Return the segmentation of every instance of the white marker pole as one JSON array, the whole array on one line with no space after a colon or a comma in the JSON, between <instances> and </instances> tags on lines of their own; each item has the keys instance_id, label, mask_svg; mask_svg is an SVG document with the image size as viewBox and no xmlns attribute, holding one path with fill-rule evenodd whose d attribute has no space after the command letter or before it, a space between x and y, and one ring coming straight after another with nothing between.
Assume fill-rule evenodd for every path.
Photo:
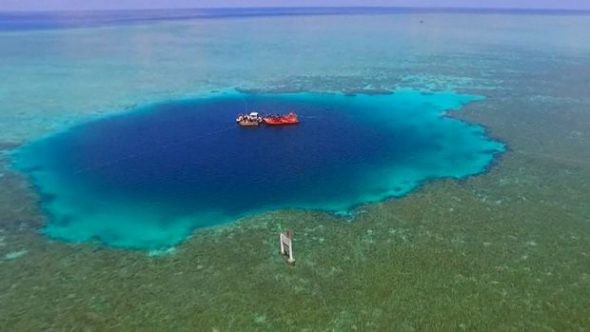
<instances>
[{"instance_id":1,"label":"white marker pole","mask_svg":"<svg viewBox=\"0 0 590 332\"><path fill-rule=\"evenodd\" d=\"M280 254L283 255L285 254L284 241L284 237L285 237L283 233L280 233L279 241L280 243Z\"/></svg>"},{"instance_id":2,"label":"white marker pole","mask_svg":"<svg viewBox=\"0 0 590 332\"><path fill-rule=\"evenodd\" d=\"M295 262L294 257L293 259L292 242L290 238L289 240L289 254L287 262L290 264L294 264Z\"/></svg>"},{"instance_id":3,"label":"white marker pole","mask_svg":"<svg viewBox=\"0 0 590 332\"><path fill-rule=\"evenodd\" d=\"M288 257L287 261L290 265L295 263L294 257L293 259L292 239L292 235L291 231L287 231L286 233L280 233L280 253L283 255L287 255ZM285 247L289 248L288 249L288 253L287 251Z\"/></svg>"}]
</instances>

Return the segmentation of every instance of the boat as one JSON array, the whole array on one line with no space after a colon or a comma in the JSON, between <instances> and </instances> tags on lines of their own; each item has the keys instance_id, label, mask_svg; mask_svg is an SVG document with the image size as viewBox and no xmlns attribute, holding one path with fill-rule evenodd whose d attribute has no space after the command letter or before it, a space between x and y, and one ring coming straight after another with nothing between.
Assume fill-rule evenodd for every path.
<instances>
[{"instance_id":1,"label":"boat","mask_svg":"<svg viewBox=\"0 0 590 332\"><path fill-rule=\"evenodd\" d=\"M259 114L258 112L252 112L248 114L239 114L236 119L236 123L241 126L251 127L252 126L256 126L260 125L263 121L263 119Z\"/></svg>"},{"instance_id":2,"label":"boat","mask_svg":"<svg viewBox=\"0 0 590 332\"><path fill-rule=\"evenodd\" d=\"M267 125L275 126L286 125L291 125L298 124L299 120L297 114L293 112L291 112L285 115L272 115L264 116L263 118L263 122Z\"/></svg>"}]
</instances>

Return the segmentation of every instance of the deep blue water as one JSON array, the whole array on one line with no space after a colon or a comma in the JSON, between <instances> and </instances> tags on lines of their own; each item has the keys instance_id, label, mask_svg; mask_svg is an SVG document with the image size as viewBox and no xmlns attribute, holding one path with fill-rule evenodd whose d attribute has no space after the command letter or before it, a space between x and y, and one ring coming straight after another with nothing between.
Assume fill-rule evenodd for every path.
<instances>
[{"instance_id":1,"label":"deep blue water","mask_svg":"<svg viewBox=\"0 0 590 332\"><path fill-rule=\"evenodd\" d=\"M50 219L44 231L50 236L76 242L96 239L113 246L148 249L167 247L179 243L196 228L228 222L255 212L279 208L309 208L343 212L359 204L407 194L426 180L442 177L460 178L486 171L496 153L503 151L505 146L486 137L483 128L443 116L445 110L456 109L481 97L449 93L423 94L416 91L401 91L392 95L372 96L352 96L321 94L270 95L231 94L152 105L128 114L111 117L82 125L33 143L19 150L15 157L15 165L29 174L43 195L42 204ZM293 110L301 116L300 126L243 128L234 123L235 114L248 111L285 112Z\"/></svg>"}]
</instances>

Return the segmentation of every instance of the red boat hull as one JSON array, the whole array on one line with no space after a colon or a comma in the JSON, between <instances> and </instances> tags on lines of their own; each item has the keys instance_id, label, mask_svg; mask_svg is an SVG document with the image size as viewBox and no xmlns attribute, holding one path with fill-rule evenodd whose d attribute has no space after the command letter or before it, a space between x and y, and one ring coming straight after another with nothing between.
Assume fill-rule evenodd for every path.
<instances>
[{"instance_id":1,"label":"red boat hull","mask_svg":"<svg viewBox=\"0 0 590 332\"><path fill-rule=\"evenodd\" d=\"M294 113L290 113L286 115L274 116L267 116L263 118L263 122L267 125L275 126L288 125L294 125L299 123L299 121L298 116Z\"/></svg>"}]
</instances>

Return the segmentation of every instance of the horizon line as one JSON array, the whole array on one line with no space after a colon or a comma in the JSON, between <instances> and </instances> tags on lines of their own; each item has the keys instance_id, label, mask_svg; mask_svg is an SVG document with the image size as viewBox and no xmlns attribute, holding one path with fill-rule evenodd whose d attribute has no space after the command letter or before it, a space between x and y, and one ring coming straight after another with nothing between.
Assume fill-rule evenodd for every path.
<instances>
[{"instance_id":1,"label":"horizon line","mask_svg":"<svg viewBox=\"0 0 590 332\"><path fill-rule=\"evenodd\" d=\"M421 12L436 11L457 11L466 12L473 11L484 12L488 11L495 12L517 12L521 11L536 12L559 12L582 13L590 13L590 9L564 8L537 8L515 7L482 7L460 6L443 6L423 7L419 6L415 7L409 6L372 6L367 6L300 6L295 7L291 6L264 6L242 7L238 6L234 7L186 7L168 8L164 7L160 8L122 8L70 9L40 10L6 10L0 9L0 13L16 13L20 14L29 13L72 13L95 12L110 12L133 11L139 12L160 11L189 11L198 10L209 11L232 10L247 10L254 11L258 10L262 11L267 10L294 10L298 11L307 10L330 10L339 11L355 9L360 10L404 10Z\"/></svg>"}]
</instances>

